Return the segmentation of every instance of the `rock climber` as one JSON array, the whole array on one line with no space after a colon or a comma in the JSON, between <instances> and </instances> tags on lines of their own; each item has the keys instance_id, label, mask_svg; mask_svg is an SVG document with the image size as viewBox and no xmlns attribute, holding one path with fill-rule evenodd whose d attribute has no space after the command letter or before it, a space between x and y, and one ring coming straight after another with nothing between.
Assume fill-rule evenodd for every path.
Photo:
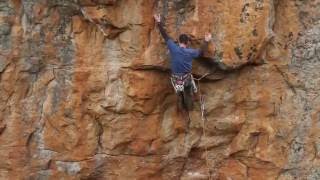
<instances>
[{"instance_id":1,"label":"rock climber","mask_svg":"<svg viewBox=\"0 0 320 180\"><path fill-rule=\"evenodd\" d=\"M211 33L206 33L204 42L200 49L194 49L188 47L190 43L190 38L185 34L181 34L179 37L178 44L174 43L174 42L168 35L165 30L161 21L161 16L155 13L154 18L157 24L161 35L165 41L170 53L171 59L171 81L174 88L180 99L181 105L182 105L189 110L192 109L193 103L193 93L197 93L197 89L195 84L191 73L192 67L192 60L195 58L201 57L208 47L208 44L211 39Z\"/></svg>"}]
</instances>

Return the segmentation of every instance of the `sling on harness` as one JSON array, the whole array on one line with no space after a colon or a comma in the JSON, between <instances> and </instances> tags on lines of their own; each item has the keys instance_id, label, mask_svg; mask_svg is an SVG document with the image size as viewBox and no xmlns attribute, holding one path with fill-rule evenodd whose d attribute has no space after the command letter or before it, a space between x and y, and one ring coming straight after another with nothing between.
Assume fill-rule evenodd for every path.
<instances>
[{"instance_id":1,"label":"sling on harness","mask_svg":"<svg viewBox=\"0 0 320 180\"><path fill-rule=\"evenodd\" d=\"M195 93L197 92L197 88L193 77L191 73L186 73L188 74L180 75L176 74L172 74L170 79L173 87L176 93L182 92L184 91L186 87L191 85L193 92Z\"/></svg>"}]
</instances>

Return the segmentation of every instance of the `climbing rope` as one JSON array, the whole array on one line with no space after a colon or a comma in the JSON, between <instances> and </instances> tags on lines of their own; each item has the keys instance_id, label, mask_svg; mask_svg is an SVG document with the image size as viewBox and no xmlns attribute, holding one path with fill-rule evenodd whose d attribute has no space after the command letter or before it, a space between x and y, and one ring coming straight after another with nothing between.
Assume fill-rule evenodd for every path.
<instances>
[{"instance_id":1,"label":"climbing rope","mask_svg":"<svg viewBox=\"0 0 320 180\"><path fill-rule=\"evenodd\" d=\"M204 95L202 95L201 90L200 84L200 80L212 74L213 73L207 73L198 78L193 78L193 80L196 80L198 85L198 90L200 98L200 109L201 113L203 137L206 139L205 124L205 123L207 120L206 116L205 115L205 102ZM205 147L205 158L207 170L207 175L208 173L209 180L212 180L212 177L210 172L210 168L208 154L208 150L206 146ZM191 121L190 115L188 110L183 111L185 112L188 119L187 118L186 127L187 127L186 130L185 135L184 144L186 144L186 138L189 126L189 124Z\"/></svg>"}]
</instances>

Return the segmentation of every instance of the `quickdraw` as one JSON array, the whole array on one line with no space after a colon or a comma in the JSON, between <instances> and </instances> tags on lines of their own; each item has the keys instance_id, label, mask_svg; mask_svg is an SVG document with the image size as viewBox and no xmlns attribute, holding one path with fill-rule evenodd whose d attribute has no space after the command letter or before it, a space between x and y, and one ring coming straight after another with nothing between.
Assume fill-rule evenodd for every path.
<instances>
[{"instance_id":1,"label":"quickdraw","mask_svg":"<svg viewBox=\"0 0 320 180\"><path fill-rule=\"evenodd\" d=\"M200 80L211 74L212 73L206 73L206 74L197 79L195 79L197 82L199 90L200 102L200 107L202 123L202 129L203 137L207 138L206 137L205 124L207 120L207 119L205 115L205 100L204 96L201 92L200 85ZM208 154L208 150L206 146L205 147L205 157L207 169L207 172L209 180L212 180L212 176L211 176L209 160Z\"/></svg>"}]
</instances>

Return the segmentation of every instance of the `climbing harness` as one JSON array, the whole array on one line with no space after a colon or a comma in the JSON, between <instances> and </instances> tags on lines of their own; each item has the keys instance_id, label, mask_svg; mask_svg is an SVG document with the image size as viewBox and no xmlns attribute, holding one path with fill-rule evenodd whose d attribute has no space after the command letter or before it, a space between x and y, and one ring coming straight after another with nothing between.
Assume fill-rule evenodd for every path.
<instances>
[{"instance_id":1,"label":"climbing harness","mask_svg":"<svg viewBox=\"0 0 320 180\"><path fill-rule=\"evenodd\" d=\"M194 79L191 73L186 73L188 74L180 75L176 74L172 74L170 79L173 87L176 93L183 92L186 86L190 84L188 83L191 83L193 91L195 94L197 91L197 87L196 87Z\"/></svg>"}]
</instances>

